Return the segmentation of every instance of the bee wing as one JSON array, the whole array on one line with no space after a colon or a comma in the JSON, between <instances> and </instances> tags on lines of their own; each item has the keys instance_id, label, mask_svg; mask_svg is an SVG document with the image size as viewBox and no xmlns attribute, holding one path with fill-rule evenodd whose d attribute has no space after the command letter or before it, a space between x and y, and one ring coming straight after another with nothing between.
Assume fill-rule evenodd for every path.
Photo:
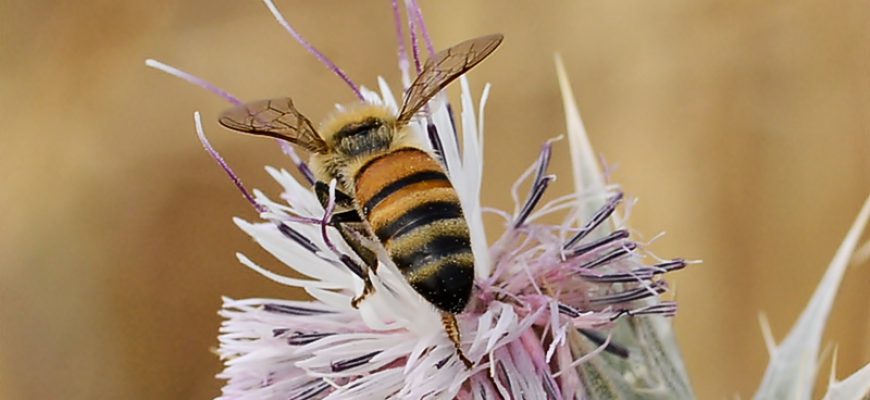
<instances>
[{"instance_id":1,"label":"bee wing","mask_svg":"<svg viewBox=\"0 0 870 400\"><path fill-rule=\"evenodd\" d=\"M503 40L503 34L493 34L465 41L438 53L428 60L420 73L407 91L397 122L400 126L408 123L415 114L433 97L451 82L481 62L495 50Z\"/></svg>"},{"instance_id":2,"label":"bee wing","mask_svg":"<svg viewBox=\"0 0 870 400\"><path fill-rule=\"evenodd\" d=\"M219 118L219 123L229 129L255 135L267 136L288 141L301 146L310 151L320 153L324 152L328 149L326 144L316 131L311 122L295 108L291 98L277 98L257 101L238 106L223 112Z\"/></svg>"}]
</instances>

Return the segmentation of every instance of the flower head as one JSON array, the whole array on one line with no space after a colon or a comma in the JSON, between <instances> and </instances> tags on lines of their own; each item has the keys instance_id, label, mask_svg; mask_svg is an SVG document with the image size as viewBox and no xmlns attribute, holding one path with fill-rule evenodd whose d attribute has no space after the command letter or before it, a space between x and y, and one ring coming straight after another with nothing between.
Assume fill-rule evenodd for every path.
<instances>
[{"instance_id":1,"label":"flower head","mask_svg":"<svg viewBox=\"0 0 870 400\"><path fill-rule=\"evenodd\" d=\"M208 151L219 161L261 216L257 223L236 218L237 225L282 263L305 278L269 271L240 253L239 262L281 284L303 288L313 300L224 299L219 353L227 365L219 377L227 380L222 399L290 398L297 399L401 399L488 398L570 399L619 392L622 387L681 390L691 394L679 364L674 372L650 371L673 360L666 345L651 352L636 348L641 341L667 342L659 328L645 329L639 322L621 333L618 328L626 320L673 316L677 304L658 298L669 288L662 275L687 266L682 259L661 260L644 251L644 245L632 239L616 210L626 197L617 185L606 184L588 145L564 73L560 73L568 114L568 140L575 168L576 192L544 203L544 193L555 177L546 173L555 139L543 144L538 158L510 191L516 203L514 211L485 210L480 203L483 162L483 116L489 85L476 101L465 77L460 78L461 94L457 116L446 98L431 102L424 117L411 121L409 127L426 149L440 158L461 202L470 233L476 276L471 301L458 318L462 350L473 364L469 369L457 356L436 309L412 289L378 243L366 243L380 256L377 274L370 274L375 291L355 308L351 300L363 293L365 270L353 250L330 225L334 210L335 184L325 207L312 190L313 175L289 145L285 147L303 180L282 169L266 169L284 188L278 200L259 192L251 194L207 142L197 113L197 130ZM293 30L271 2L265 1L282 26L345 81L363 102L384 107L397 114L399 107L386 81L378 79L378 92L358 86ZM421 70L417 34L421 34L431 54L433 49L415 1L406 1L414 65ZM505 228L497 240L487 240L483 224L484 210L502 217ZM197 78L151 60L149 64L205 87L214 87ZM400 45L400 64L405 88L411 63ZM234 103L241 103L223 90L212 89ZM553 225L540 221L555 217L563 222ZM399 21L398 5L393 3Z\"/></svg>"}]
</instances>

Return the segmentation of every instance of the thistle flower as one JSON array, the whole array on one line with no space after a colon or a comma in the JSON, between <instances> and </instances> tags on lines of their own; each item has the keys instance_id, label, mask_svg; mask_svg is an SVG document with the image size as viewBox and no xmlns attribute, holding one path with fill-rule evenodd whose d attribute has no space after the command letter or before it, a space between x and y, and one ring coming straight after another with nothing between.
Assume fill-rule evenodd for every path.
<instances>
[{"instance_id":1,"label":"thistle flower","mask_svg":"<svg viewBox=\"0 0 870 400\"><path fill-rule=\"evenodd\" d=\"M382 251L378 273L371 277L376 291L355 309L350 301L363 291L362 269L352 250L329 225L333 201L323 207L312 191L313 174L290 146L282 144L303 180L282 169L267 167L268 173L284 188L277 201L258 191L249 192L206 139L198 112L195 116L196 130L203 144L260 214L256 223L236 218L235 223L273 256L304 278L267 270L240 253L239 262L277 283L304 289L313 300L251 299L224 299L219 353L227 368L218 376L227 381L221 399L446 399L693 398L692 392L667 318L676 314L677 303L660 298L669 288L663 276L690 263L681 259L659 260L634 239L617 209L626 200L620 186L606 182L585 133L560 59L555 62L565 106L568 142L573 166L574 193L546 202L541 199L555 176L546 173L552 150L559 138L544 143L537 159L509 191L515 203L513 212L485 209L480 203L483 162L484 112L489 86L476 98L462 76L458 119L449 100L431 102L426 116L411 122L410 129L444 162L450 181L458 192L471 234L476 280L470 304L458 317L464 352L475 366L467 369L455 354L434 307L416 293ZM406 0L407 21L411 40L411 55L407 55L398 4L393 0L403 87L409 86L411 65L421 70L419 36L431 55L434 51L416 1ZM399 111L395 95L385 80L379 78L377 92L355 84L346 74L300 36L269 0L264 1L283 28L350 86L360 100ZM210 90L238 106L242 101L201 79L151 59L147 64ZM505 229L496 240L487 239L482 216L485 211L501 216ZM554 226L540 221L554 216L563 222Z\"/></svg>"}]
</instances>

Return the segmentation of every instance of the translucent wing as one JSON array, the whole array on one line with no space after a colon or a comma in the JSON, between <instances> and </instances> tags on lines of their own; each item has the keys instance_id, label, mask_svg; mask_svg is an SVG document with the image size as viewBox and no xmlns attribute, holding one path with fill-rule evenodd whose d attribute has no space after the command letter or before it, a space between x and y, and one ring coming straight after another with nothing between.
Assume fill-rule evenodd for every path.
<instances>
[{"instance_id":1,"label":"translucent wing","mask_svg":"<svg viewBox=\"0 0 870 400\"><path fill-rule=\"evenodd\" d=\"M327 145L318 134L310 121L296 109L290 98L280 98L252 102L224 111L219 118L219 123L225 127L234 130L255 135L267 136L288 141L301 146L310 151L320 153L327 151Z\"/></svg>"},{"instance_id":2,"label":"translucent wing","mask_svg":"<svg viewBox=\"0 0 870 400\"><path fill-rule=\"evenodd\" d=\"M413 116L434 96L451 82L478 64L494 51L504 39L502 34L493 34L472 39L458 44L436 54L426 62L421 72L409 88L406 94L397 122L400 126L408 123Z\"/></svg>"}]
</instances>

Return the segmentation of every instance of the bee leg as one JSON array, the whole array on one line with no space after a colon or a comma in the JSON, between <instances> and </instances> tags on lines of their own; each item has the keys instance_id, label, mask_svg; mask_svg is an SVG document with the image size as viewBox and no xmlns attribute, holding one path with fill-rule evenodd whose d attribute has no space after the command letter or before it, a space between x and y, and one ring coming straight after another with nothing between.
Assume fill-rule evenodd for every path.
<instances>
[{"instance_id":1,"label":"bee leg","mask_svg":"<svg viewBox=\"0 0 870 400\"><path fill-rule=\"evenodd\" d=\"M363 273L364 287L362 293L352 299L351 304L354 308L358 308L359 304L375 290L369 275L370 271L376 272L378 263L377 254L367 247L360 238L368 238L370 235L358 212L354 209L353 198L341 191L337 190L334 193L334 200L337 207L348 210L333 214L329 224L335 227L346 242L366 265ZM325 209L330 200L329 185L321 181L317 181L314 189L318 199Z\"/></svg>"},{"instance_id":2,"label":"bee leg","mask_svg":"<svg viewBox=\"0 0 870 400\"><path fill-rule=\"evenodd\" d=\"M442 312L441 316L443 325L448 337L454 345L456 353L459 358L465 366L469 371L474 365L465 355L461 347L461 335L457 321L454 314L446 312Z\"/></svg>"},{"instance_id":3,"label":"bee leg","mask_svg":"<svg viewBox=\"0 0 870 400\"><path fill-rule=\"evenodd\" d=\"M364 287L362 293L359 295L354 297L351 301L351 305L354 309L358 309L361 302L371 294L374 293L374 287L368 274L368 272L366 272L364 280Z\"/></svg>"},{"instance_id":4,"label":"bee leg","mask_svg":"<svg viewBox=\"0 0 870 400\"><path fill-rule=\"evenodd\" d=\"M359 303L375 291L374 287L369 276L370 273L377 271L378 262L376 253L366 246L361 239L368 236L367 231L367 227L361 222L341 222L338 226L338 230L346 242L366 265L363 278L364 282L364 287L362 293L358 296L351 300L351 304L354 308L358 308Z\"/></svg>"},{"instance_id":5,"label":"bee leg","mask_svg":"<svg viewBox=\"0 0 870 400\"><path fill-rule=\"evenodd\" d=\"M366 265L367 269L376 273L378 264L377 254L364 243L362 238L368 238L367 227L361 222L339 222L337 225L338 231L344 240Z\"/></svg>"},{"instance_id":6,"label":"bee leg","mask_svg":"<svg viewBox=\"0 0 870 400\"><path fill-rule=\"evenodd\" d=\"M365 246L360 239L366 233L366 228L364 224L360 222L356 223L352 222L345 222L340 224L339 231L341 235L348 244L366 265L364 272L364 287L362 293L352 299L351 304L354 309L358 308L359 304L375 290L369 275L372 272L376 272L378 263L377 256L372 250Z\"/></svg>"}]
</instances>

